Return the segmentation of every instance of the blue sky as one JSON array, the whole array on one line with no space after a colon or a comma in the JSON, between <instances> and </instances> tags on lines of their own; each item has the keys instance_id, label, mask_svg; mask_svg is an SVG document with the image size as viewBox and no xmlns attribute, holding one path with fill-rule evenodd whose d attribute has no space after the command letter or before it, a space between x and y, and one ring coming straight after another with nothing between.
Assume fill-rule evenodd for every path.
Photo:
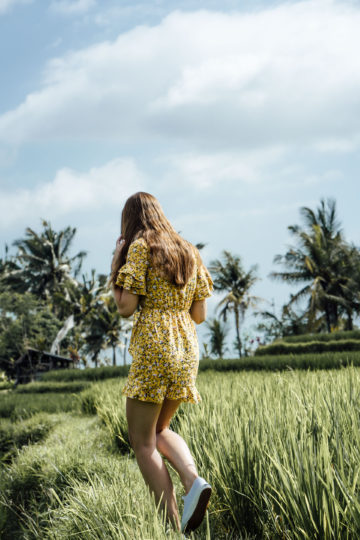
<instances>
[{"instance_id":1,"label":"blue sky","mask_svg":"<svg viewBox=\"0 0 360 540\"><path fill-rule=\"evenodd\" d=\"M54 227L77 226L77 238L73 249L89 251L83 269L107 273L119 227L119 216L124 202L131 193L142 189L157 196L170 220L190 242L206 242L202 257L207 264L227 249L240 256L246 269L257 263L259 279L252 293L274 302L279 311L293 289L269 279L275 253L284 253L291 240L286 226L300 222L299 207L317 207L321 198L335 197L346 239L358 244L360 107L359 2L312 0L301 2L169 1L137 2L83 0L42 2L38 0L0 0L0 51L2 79L0 93L0 255L4 256L4 245L22 236L26 226L41 230L40 217L50 220ZM208 302L211 316L219 299L216 295ZM254 322L249 316L244 327L251 329Z\"/></svg>"}]
</instances>

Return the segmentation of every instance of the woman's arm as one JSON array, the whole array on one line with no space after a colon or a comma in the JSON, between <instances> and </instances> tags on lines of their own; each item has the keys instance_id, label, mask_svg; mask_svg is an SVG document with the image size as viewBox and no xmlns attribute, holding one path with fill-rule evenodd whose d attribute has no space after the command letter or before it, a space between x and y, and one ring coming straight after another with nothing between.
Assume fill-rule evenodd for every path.
<instances>
[{"instance_id":1,"label":"woman's arm","mask_svg":"<svg viewBox=\"0 0 360 540\"><path fill-rule=\"evenodd\" d=\"M113 285L112 289L114 298L119 312L121 316L127 318L131 316L135 311L138 305L139 301L139 295L134 294L127 290Z\"/></svg>"},{"instance_id":2,"label":"woman's arm","mask_svg":"<svg viewBox=\"0 0 360 540\"><path fill-rule=\"evenodd\" d=\"M120 315L126 318L130 317L135 311L138 305L139 301L139 296L117 286L113 282L112 288L114 299L118 309ZM122 235L117 239L116 244L115 252L111 264L111 272L117 272L119 265L120 255L125 241Z\"/></svg>"},{"instance_id":3,"label":"woman's arm","mask_svg":"<svg viewBox=\"0 0 360 540\"><path fill-rule=\"evenodd\" d=\"M196 324L200 324L205 321L206 317L206 300L204 299L202 300L197 300L193 301L193 302L190 309L190 314L192 319L193 319Z\"/></svg>"}]
</instances>

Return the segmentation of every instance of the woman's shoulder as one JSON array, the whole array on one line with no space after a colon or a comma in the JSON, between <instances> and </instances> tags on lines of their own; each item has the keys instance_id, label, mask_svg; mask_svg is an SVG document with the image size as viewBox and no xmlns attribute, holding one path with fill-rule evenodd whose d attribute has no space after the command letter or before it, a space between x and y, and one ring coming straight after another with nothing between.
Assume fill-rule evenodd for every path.
<instances>
[{"instance_id":1,"label":"woman's shoulder","mask_svg":"<svg viewBox=\"0 0 360 540\"><path fill-rule=\"evenodd\" d=\"M144 238L139 237L132 240L129 246L128 251L127 258L138 263L148 261L149 263L150 251L149 246Z\"/></svg>"},{"instance_id":2,"label":"woman's shoulder","mask_svg":"<svg viewBox=\"0 0 360 540\"><path fill-rule=\"evenodd\" d=\"M132 248L132 249L137 248L149 250L149 248L148 244L144 238L142 237L136 237L138 238L134 238L130 244L129 249Z\"/></svg>"}]
</instances>

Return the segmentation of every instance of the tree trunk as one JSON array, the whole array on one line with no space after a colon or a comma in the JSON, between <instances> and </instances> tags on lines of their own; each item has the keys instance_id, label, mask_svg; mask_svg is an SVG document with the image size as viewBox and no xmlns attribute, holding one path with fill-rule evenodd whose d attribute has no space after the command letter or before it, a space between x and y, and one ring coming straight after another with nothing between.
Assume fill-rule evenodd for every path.
<instances>
[{"instance_id":1,"label":"tree trunk","mask_svg":"<svg viewBox=\"0 0 360 540\"><path fill-rule=\"evenodd\" d=\"M328 305L326 305L325 308L326 322L328 334L329 333L331 332L331 324L329 310Z\"/></svg>"},{"instance_id":2,"label":"tree trunk","mask_svg":"<svg viewBox=\"0 0 360 540\"><path fill-rule=\"evenodd\" d=\"M115 345L112 346L113 352L113 365L115 368L116 364L116 350Z\"/></svg>"},{"instance_id":3,"label":"tree trunk","mask_svg":"<svg viewBox=\"0 0 360 540\"><path fill-rule=\"evenodd\" d=\"M126 366L126 357L127 347L128 337L126 333L125 337L124 348L123 365Z\"/></svg>"},{"instance_id":4,"label":"tree trunk","mask_svg":"<svg viewBox=\"0 0 360 540\"><path fill-rule=\"evenodd\" d=\"M242 351L241 353L242 345L240 336L239 319L239 314L237 306L235 309L235 317L236 331L236 335L238 347L238 351L239 357L240 359L242 356Z\"/></svg>"},{"instance_id":5,"label":"tree trunk","mask_svg":"<svg viewBox=\"0 0 360 540\"><path fill-rule=\"evenodd\" d=\"M353 323L352 316L352 312L353 311L349 310L347 312L348 321L347 322L347 330L353 330Z\"/></svg>"}]
</instances>

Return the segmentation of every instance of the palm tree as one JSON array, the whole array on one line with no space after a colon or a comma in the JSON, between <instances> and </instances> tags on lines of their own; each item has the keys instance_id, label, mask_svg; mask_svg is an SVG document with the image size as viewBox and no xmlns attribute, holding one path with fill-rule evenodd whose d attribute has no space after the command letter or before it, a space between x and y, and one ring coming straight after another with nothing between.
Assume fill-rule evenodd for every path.
<instances>
[{"instance_id":1,"label":"palm tree","mask_svg":"<svg viewBox=\"0 0 360 540\"><path fill-rule=\"evenodd\" d=\"M257 325L257 330L265 333L265 339L271 341L274 339L290 335L296 335L305 333L307 327L306 314L302 313L296 313L292 306L286 305L282 306L280 318L276 315L275 310L274 302L272 302L273 311L269 311L267 310L255 312L254 315L262 317L263 321ZM323 322L318 320L320 326Z\"/></svg>"},{"instance_id":2,"label":"palm tree","mask_svg":"<svg viewBox=\"0 0 360 540\"><path fill-rule=\"evenodd\" d=\"M250 307L255 307L260 298L248 294L250 289L258 279L255 274L258 265L253 265L247 273L243 268L240 257L232 255L229 251L223 250L223 260L215 260L209 264L209 269L214 275L214 290L228 293L220 302L216 308L222 307L220 315L226 322L229 311L234 313L236 333L236 340L239 357L242 357L242 344L240 334L240 325L244 318L246 310Z\"/></svg>"},{"instance_id":3,"label":"palm tree","mask_svg":"<svg viewBox=\"0 0 360 540\"><path fill-rule=\"evenodd\" d=\"M352 244L345 244L342 246L341 263L342 267L341 272L345 279L341 280L340 287L340 293L343 300L339 307L340 312L346 317L346 323L345 327L348 331L353 329L353 317L360 314L360 252L359 248Z\"/></svg>"},{"instance_id":4,"label":"palm tree","mask_svg":"<svg viewBox=\"0 0 360 540\"><path fill-rule=\"evenodd\" d=\"M125 319L120 315L114 299L112 293L103 296L104 308L101 313L101 316L104 322L106 341L106 345L112 348L113 358L113 366L116 366L116 348L119 346L126 348L126 344L123 343L122 338L123 332L127 338L128 331L132 325L132 321ZM124 350L124 365L126 358L126 350Z\"/></svg>"},{"instance_id":5,"label":"palm tree","mask_svg":"<svg viewBox=\"0 0 360 540\"><path fill-rule=\"evenodd\" d=\"M205 323L209 330L207 334L210 338L210 347L211 353L219 358L223 357L224 353L227 348L225 345L225 340L228 333L228 328L220 322L222 321L215 318L212 318L205 322Z\"/></svg>"},{"instance_id":6,"label":"palm tree","mask_svg":"<svg viewBox=\"0 0 360 540\"><path fill-rule=\"evenodd\" d=\"M43 299L52 307L53 312L57 314L57 307L54 301L54 294L60 293L69 298L69 288L78 286L76 278L80 271L83 259L86 255L86 251L81 251L73 257L69 257L68 252L77 229L68 227L58 232L54 231L49 222L42 220L43 230L40 235L30 228L26 228L26 238L14 241L13 245L19 249L16 258L18 266L7 272L2 280L15 291L20 292L29 291ZM72 270L74 275L71 275Z\"/></svg>"},{"instance_id":7,"label":"palm tree","mask_svg":"<svg viewBox=\"0 0 360 540\"><path fill-rule=\"evenodd\" d=\"M340 311L350 309L348 296L349 292L349 275L344 266L344 256L345 244L336 214L336 201L328 198L327 205L322 198L317 212L303 206L300 211L305 223L305 229L293 224L287 228L298 242L298 246L290 248L285 255L275 255L274 263L283 264L288 271L270 273L270 277L292 283L306 282L305 286L292 296L288 304L290 306L304 298L308 299L306 313L308 318L309 330L314 326L318 312L322 312L325 317L328 332L337 327Z\"/></svg>"}]
</instances>

